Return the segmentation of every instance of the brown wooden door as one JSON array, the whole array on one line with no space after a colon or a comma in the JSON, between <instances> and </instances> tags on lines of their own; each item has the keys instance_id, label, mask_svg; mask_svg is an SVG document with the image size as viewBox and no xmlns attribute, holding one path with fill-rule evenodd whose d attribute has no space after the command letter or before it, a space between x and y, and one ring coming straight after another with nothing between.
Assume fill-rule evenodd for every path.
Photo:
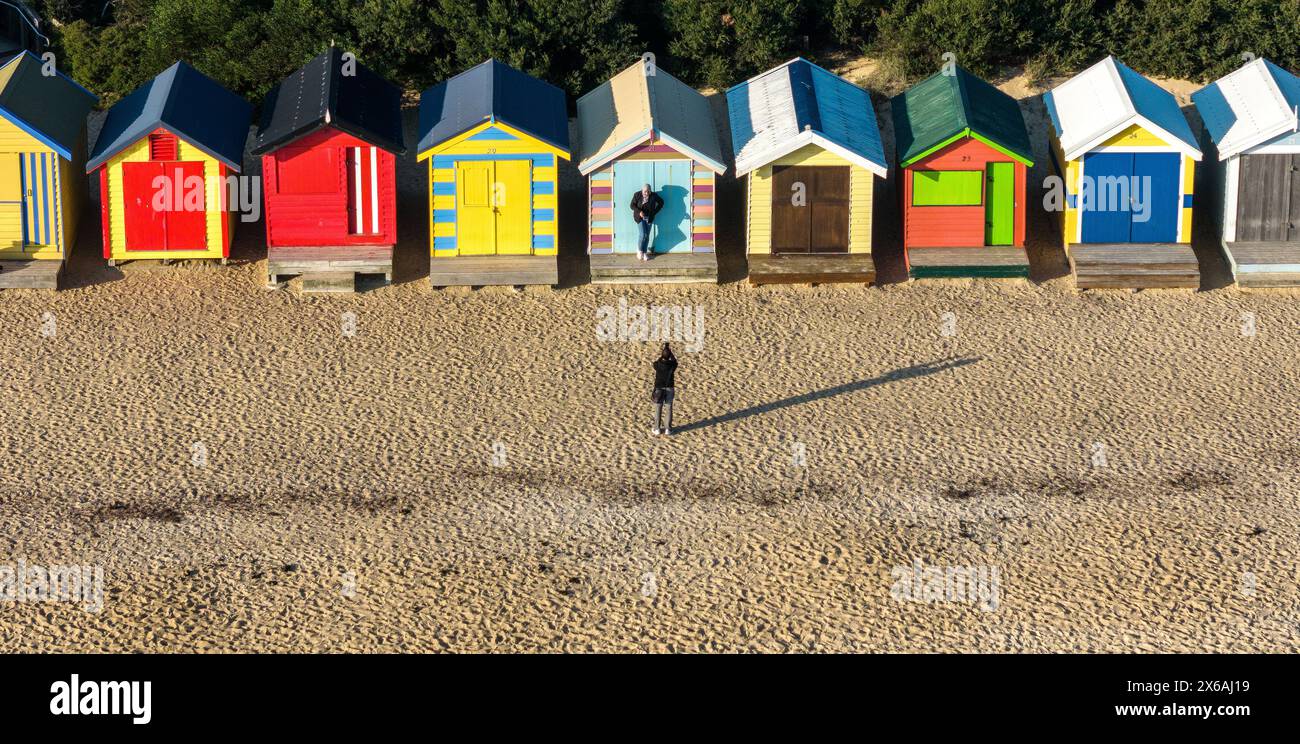
<instances>
[{"instance_id":1,"label":"brown wooden door","mask_svg":"<svg viewBox=\"0 0 1300 744\"><path fill-rule=\"evenodd\" d=\"M1298 205L1293 205L1292 194L1294 190L1293 157L1289 155L1242 155L1239 176L1236 236L1238 242L1281 241L1290 240L1289 216Z\"/></svg>"},{"instance_id":2,"label":"brown wooden door","mask_svg":"<svg viewBox=\"0 0 1300 744\"><path fill-rule=\"evenodd\" d=\"M850 168L845 166L775 166L773 170L772 223L772 252L776 254L797 253L846 253L849 245L849 198ZM802 204L795 201L796 194L803 194Z\"/></svg>"}]
</instances>

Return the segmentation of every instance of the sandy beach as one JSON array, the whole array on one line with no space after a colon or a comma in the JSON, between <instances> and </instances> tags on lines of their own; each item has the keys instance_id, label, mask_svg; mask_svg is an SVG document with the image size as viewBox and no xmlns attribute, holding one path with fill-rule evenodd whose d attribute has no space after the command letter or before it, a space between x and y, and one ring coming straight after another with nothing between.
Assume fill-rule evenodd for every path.
<instances>
[{"instance_id":1,"label":"sandy beach","mask_svg":"<svg viewBox=\"0 0 1300 744\"><path fill-rule=\"evenodd\" d=\"M106 595L98 613L71 602L0 602L0 651L403 651L696 651L1293 652L1300 650L1300 427L1297 416L1300 293L1235 290L1207 225L1197 226L1202 291L1075 292L1050 216L1030 211L1032 281L904 281L893 190L883 186L877 204L879 286L746 286L738 184L728 176L722 186L722 285L595 287L585 282L581 192L564 197L561 288L430 289L421 168L404 160L396 283L352 296L321 298L265 289L263 225L240 225L232 265L104 266L92 204L61 292L0 292L0 564L101 565ZM657 344L600 338L597 312L621 303L702 311L705 335L698 353L680 352L675 437L651 437L650 366ZM897 598L897 570L916 566L997 568L997 604ZM1044 148L1042 103L1024 103L1036 147ZM1030 182L1041 183L1047 160L1042 152Z\"/></svg>"}]
</instances>

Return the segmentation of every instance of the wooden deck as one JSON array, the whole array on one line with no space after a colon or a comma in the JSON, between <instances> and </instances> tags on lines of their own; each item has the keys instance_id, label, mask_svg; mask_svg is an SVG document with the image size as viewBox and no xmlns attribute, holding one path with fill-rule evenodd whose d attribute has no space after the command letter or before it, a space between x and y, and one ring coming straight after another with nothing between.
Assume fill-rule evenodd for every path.
<instances>
[{"instance_id":1,"label":"wooden deck","mask_svg":"<svg viewBox=\"0 0 1300 744\"><path fill-rule=\"evenodd\" d=\"M554 285L558 283L558 265L556 256L512 255L488 255L480 256L431 257L430 262L430 284L435 287L464 286L497 286Z\"/></svg>"},{"instance_id":2,"label":"wooden deck","mask_svg":"<svg viewBox=\"0 0 1300 744\"><path fill-rule=\"evenodd\" d=\"M590 254L590 270L592 284L692 283L716 283L718 275L716 254L711 253L700 253L660 254L645 262L638 261L635 254Z\"/></svg>"},{"instance_id":3,"label":"wooden deck","mask_svg":"<svg viewBox=\"0 0 1300 744\"><path fill-rule=\"evenodd\" d=\"M871 284L875 282L876 270L871 254L797 255L749 255L748 260L748 276L750 284L835 283L856 283Z\"/></svg>"},{"instance_id":4,"label":"wooden deck","mask_svg":"<svg viewBox=\"0 0 1300 744\"><path fill-rule=\"evenodd\" d=\"M1225 253L1237 285L1244 288L1267 288L1300 287L1300 243L1278 242L1238 242L1225 244Z\"/></svg>"},{"instance_id":5,"label":"wooden deck","mask_svg":"<svg viewBox=\"0 0 1300 744\"><path fill-rule=\"evenodd\" d=\"M1069 247L1070 264L1076 279L1076 288L1091 289L1199 288L1200 282L1199 264L1191 245L1162 243L1158 244L1076 244Z\"/></svg>"},{"instance_id":6,"label":"wooden deck","mask_svg":"<svg viewBox=\"0 0 1300 744\"><path fill-rule=\"evenodd\" d=\"M339 288L338 274L352 274L354 283L356 274L382 274L389 283L392 279L393 246L324 246L319 247L273 247L268 249L268 287L278 288L287 277L301 274L304 278L304 291L322 291L307 288L328 284L337 287L330 292L351 291Z\"/></svg>"},{"instance_id":7,"label":"wooden deck","mask_svg":"<svg viewBox=\"0 0 1300 744\"><path fill-rule=\"evenodd\" d=\"M57 290L64 263L60 260L0 260L0 289L22 288L27 289L46 289Z\"/></svg>"},{"instance_id":8,"label":"wooden deck","mask_svg":"<svg viewBox=\"0 0 1300 744\"><path fill-rule=\"evenodd\" d=\"M953 278L964 277L987 278L1027 278L1029 274L1029 261L1024 247L1004 246L983 246L979 247L915 247L906 249L910 278Z\"/></svg>"}]
</instances>

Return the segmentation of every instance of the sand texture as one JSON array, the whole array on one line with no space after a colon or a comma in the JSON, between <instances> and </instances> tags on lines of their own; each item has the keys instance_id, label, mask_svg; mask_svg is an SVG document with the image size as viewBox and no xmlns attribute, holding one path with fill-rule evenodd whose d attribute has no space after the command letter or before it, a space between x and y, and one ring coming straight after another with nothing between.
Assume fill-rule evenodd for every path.
<instances>
[{"instance_id":1,"label":"sand texture","mask_svg":"<svg viewBox=\"0 0 1300 744\"><path fill-rule=\"evenodd\" d=\"M745 286L739 187L722 181L722 286L599 288L585 284L581 181L566 170L562 288L430 290L421 168L404 161L396 284L351 296L321 298L264 289L263 225L240 225L233 265L103 266L93 204L62 292L0 291L0 563L102 565L108 593L98 614L69 603L0 603L0 651L1297 651L1300 647L1297 415L1300 294L1234 290L1207 229L1197 228L1203 290L1076 293L1049 216L1031 212L1033 281L903 281L895 201L888 185L877 196L879 286ZM654 344L599 340L595 312L620 302L700 308L707 333L699 353L679 351L676 437L652 438L648 384ZM908 602L891 597L892 570L918 560L929 566L996 566L1000 601L993 612L969 602ZM1025 102L1039 148L1044 148L1041 101Z\"/></svg>"}]
</instances>

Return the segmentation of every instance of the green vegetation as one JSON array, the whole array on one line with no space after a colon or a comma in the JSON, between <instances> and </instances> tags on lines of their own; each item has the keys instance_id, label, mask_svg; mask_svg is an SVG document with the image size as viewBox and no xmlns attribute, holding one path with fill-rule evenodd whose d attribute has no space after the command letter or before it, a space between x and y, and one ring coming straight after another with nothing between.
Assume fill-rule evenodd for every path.
<instances>
[{"instance_id":1,"label":"green vegetation","mask_svg":"<svg viewBox=\"0 0 1300 744\"><path fill-rule=\"evenodd\" d=\"M946 51L978 75L993 76L1022 65L1035 77L1070 72L1112 52L1145 74L1208 80L1237 67L1246 51L1292 69L1300 68L1300 4L1294 0L113 0L38 0L32 4L50 23L61 67L110 103L181 57L255 102L277 81L333 41L413 92L493 56L580 95L649 50L664 68L695 85L723 88L797 55L823 60L831 52L877 56L888 79L900 84L937 70Z\"/></svg>"}]
</instances>

